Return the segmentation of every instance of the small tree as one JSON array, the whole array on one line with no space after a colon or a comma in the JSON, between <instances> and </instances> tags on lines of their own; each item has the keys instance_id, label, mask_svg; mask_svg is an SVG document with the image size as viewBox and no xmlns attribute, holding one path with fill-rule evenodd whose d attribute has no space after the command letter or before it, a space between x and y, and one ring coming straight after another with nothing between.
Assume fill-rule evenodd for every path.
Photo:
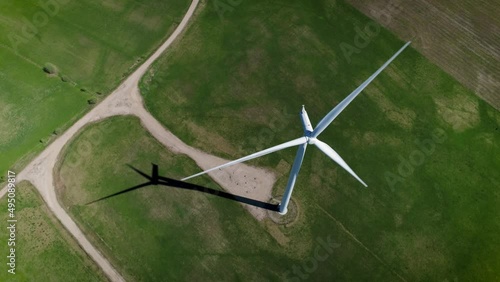
<instances>
[{"instance_id":1,"label":"small tree","mask_svg":"<svg viewBox=\"0 0 500 282\"><path fill-rule=\"evenodd\" d=\"M46 63L44 67L43 66L43 71L47 73L48 74L52 75L56 75L58 71L57 67L54 65L50 63Z\"/></svg>"}]
</instances>

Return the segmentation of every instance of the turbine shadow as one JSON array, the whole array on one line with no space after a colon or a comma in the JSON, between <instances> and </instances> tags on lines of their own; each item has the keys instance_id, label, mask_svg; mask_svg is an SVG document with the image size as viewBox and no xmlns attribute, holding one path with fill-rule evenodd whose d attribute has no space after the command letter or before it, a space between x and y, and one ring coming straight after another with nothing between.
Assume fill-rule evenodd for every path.
<instances>
[{"instance_id":1,"label":"turbine shadow","mask_svg":"<svg viewBox=\"0 0 500 282\"><path fill-rule=\"evenodd\" d=\"M279 211L279 205L275 205L246 197L236 195L222 191L174 179L158 175L158 166L153 163L152 173L152 177L134 167L128 164L130 168L148 180L148 182L131 187L126 189L92 201L86 204L87 205L92 204L107 199L126 193L145 187L153 185L161 185L169 187L188 190L201 192L242 203L272 211Z\"/></svg>"}]
</instances>

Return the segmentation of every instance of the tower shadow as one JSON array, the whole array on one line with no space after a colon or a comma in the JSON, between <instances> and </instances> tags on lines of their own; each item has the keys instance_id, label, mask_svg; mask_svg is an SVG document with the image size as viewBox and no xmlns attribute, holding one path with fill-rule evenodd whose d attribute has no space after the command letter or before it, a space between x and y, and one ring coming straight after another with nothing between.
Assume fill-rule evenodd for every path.
<instances>
[{"instance_id":1,"label":"tower shadow","mask_svg":"<svg viewBox=\"0 0 500 282\"><path fill-rule=\"evenodd\" d=\"M88 205L126 193L145 187L153 185L161 185L173 188L175 188L196 191L231 200L235 201L260 208L278 212L279 210L279 205L276 205L245 197L210 188L166 177L159 176L158 171L158 165L152 163L152 174L150 176L130 165L128 165L130 168L148 180L147 182L126 189L106 196L87 203L86 205Z\"/></svg>"}]
</instances>

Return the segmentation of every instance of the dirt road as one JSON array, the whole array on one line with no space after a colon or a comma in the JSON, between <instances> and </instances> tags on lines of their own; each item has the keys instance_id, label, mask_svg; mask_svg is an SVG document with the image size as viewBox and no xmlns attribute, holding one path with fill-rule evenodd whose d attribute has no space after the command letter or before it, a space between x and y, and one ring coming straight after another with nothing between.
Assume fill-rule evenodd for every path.
<instances>
[{"instance_id":1,"label":"dirt road","mask_svg":"<svg viewBox=\"0 0 500 282\"><path fill-rule=\"evenodd\" d=\"M63 225L77 241L87 254L96 262L111 281L125 281L122 277L103 255L91 244L67 212L58 202L54 186L53 171L57 161L63 148L79 130L89 123L97 121L114 115L137 115L146 129L163 144L176 153L183 153L194 159L201 168L206 169L221 163L225 160L211 156L188 146L162 126L144 107L138 87L139 80L150 66L172 43L181 33L192 16L199 3L199 0L193 0L183 19L167 41L142 65L132 74L111 94L98 105L79 120L51 144L25 168L18 175L17 181L28 180L36 187L49 208ZM212 175L221 186L236 193L242 194L246 192L246 196L265 201L269 200L271 189L275 180L274 175L263 170L241 165ZM260 180L245 185L239 185L240 190L228 189L236 186L234 182L245 182L237 180L244 175L251 179L255 177ZM260 219L266 215L260 210L249 208L253 215ZM7 186L0 191L0 198L5 195Z\"/></svg>"},{"instance_id":2,"label":"dirt road","mask_svg":"<svg viewBox=\"0 0 500 282\"><path fill-rule=\"evenodd\" d=\"M199 0L193 0L181 23L167 40L151 57L132 74L111 94L98 105L79 120L51 144L25 168L18 175L17 181L28 180L36 187L49 208L63 225L77 241L87 254L96 262L111 281L125 281L122 277L103 255L91 244L63 207L58 202L53 179L54 168L63 148L79 130L89 123L101 120L110 116L125 115L134 115L140 118L142 124L152 135L173 152L185 154L192 158L203 169L207 169L227 161L204 153L185 144L160 124L145 108L139 91L138 84L140 79L155 60L167 49L183 30L192 16L199 3ZM275 181L275 175L267 171L242 164L224 170L215 172L210 174L222 187L230 192L263 201L268 201L271 196L271 191ZM259 221L266 216L265 211L255 207L245 206ZM6 186L0 192L0 198L6 194Z\"/></svg>"}]
</instances>

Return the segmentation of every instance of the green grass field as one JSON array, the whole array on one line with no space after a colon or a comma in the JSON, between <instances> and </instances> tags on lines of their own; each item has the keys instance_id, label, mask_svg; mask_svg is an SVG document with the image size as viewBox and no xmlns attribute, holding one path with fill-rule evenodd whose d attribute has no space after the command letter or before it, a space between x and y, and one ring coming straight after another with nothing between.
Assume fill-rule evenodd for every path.
<instances>
[{"instance_id":1,"label":"green grass field","mask_svg":"<svg viewBox=\"0 0 500 282\"><path fill-rule=\"evenodd\" d=\"M292 272L297 269L313 281L322 281L326 278L345 280L378 278L385 281L398 280L396 273L392 271L392 267L367 251L338 223L313 202L307 206L307 201L298 200L305 210L293 225L279 226L267 219L259 223L238 203L203 193L188 191L162 186L151 186L88 205L86 203L144 182L146 180L125 165L130 164L150 175L151 162L160 165L160 175L179 179L197 168L192 160L181 155L172 154L146 132L135 117L115 117L85 128L65 150L65 156L58 169L59 183L58 191L60 199L90 239L112 262L126 279L132 281L239 281L280 281L298 276ZM220 189L207 178L200 178L193 182L215 189ZM77 152L82 146L88 148L86 156ZM94 136L102 136L97 141Z\"/></svg>"},{"instance_id":2,"label":"green grass field","mask_svg":"<svg viewBox=\"0 0 500 282\"><path fill-rule=\"evenodd\" d=\"M50 78L39 69L28 63L18 59L0 48L0 59L5 69L0 70L0 83L2 90L0 94L0 111L2 118L0 125L0 153L2 157L0 164L0 170L2 177L16 160L30 152L35 152L42 149L55 130L60 130L65 127L86 109L86 96L73 87L55 78ZM19 165L14 169L20 169Z\"/></svg>"},{"instance_id":3,"label":"green grass field","mask_svg":"<svg viewBox=\"0 0 500 282\"><path fill-rule=\"evenodd\" d=\"M122 79L147 58L173 30L184 14L190 2L183 0L174 0L163 2L150 0L136 1L70 1L43 0L36 2L7 0L0 4L0 95L0 153L2 157L0 164L0 174L4 175L8 168L19 170L54 137L53 132L60 133L88 110L87 100L94 99L98 101L115 88ZM47 63L55 65L58 72L52 76L41 71Z\"/></svg>"},{"instance_id":4,"label":"green grass field","mask_svg":"<svg viewBox=\"0 0 500 282\"><path fill-rule=\"evenodd\" d=\"M33 186L27 182L18 183L16 195L16 228L16 275L7 272L7 256L10 248L7 244L8 232L2 231L0 241L2 255L0 261L2 268L0 275L0 281L106 281L105 277L93 262L67 233L46 207ZM7 230L7 213L2 210L2 222L5 222L5 227L1 230ZM7 210L7 198L3 198L1 202L2 209Z\"/></svg>"},{"instance_id":5,"label":"green grass field","mask_svg":"<svg viewBox=\"0 0 500 282\"><path fill-rule=\"evenodd\" d=\"M497 249L500 229L499 192L494 188L499 186L499 113L412 49L406 51L357 98L320 138L333 146L369 186L367 190L315 148L308 149L294 195L307 219L306 227L286 230L298 238L326 234L340 222L363 246L358 251L366 253L363 259L353 259L348 252L335 255L336 268L325 268L319 277L339 277L339 273L351 273L339 280L360 280L363 276L399 280L392 271L409 281L429 281L460 280L489 281L499 279L500 253ZM236 158L294 138L302 134L298 112L304 103L314 124L393 54L403 43L383 29L347 61L341 43L355 45L356 29L364 29L370 20L342 1L245 2L224 13L222 20L214 2L209 2L182 39L150 71L142 81L141 87L148 109L171 131L189 144L211 153L229 158ZM288 150L251 162L275 170L282 160L291 163L295 154L294 150ZM426 143L437 130L441 130L442 140L431 141L427 154L417 143ZM281 194L286 182L286 174L277 181L274 194ZM412 159L414 164L405 168L403 164ZM228 146L221 146L223 139Z\"/></svg>"}]
</instances>

